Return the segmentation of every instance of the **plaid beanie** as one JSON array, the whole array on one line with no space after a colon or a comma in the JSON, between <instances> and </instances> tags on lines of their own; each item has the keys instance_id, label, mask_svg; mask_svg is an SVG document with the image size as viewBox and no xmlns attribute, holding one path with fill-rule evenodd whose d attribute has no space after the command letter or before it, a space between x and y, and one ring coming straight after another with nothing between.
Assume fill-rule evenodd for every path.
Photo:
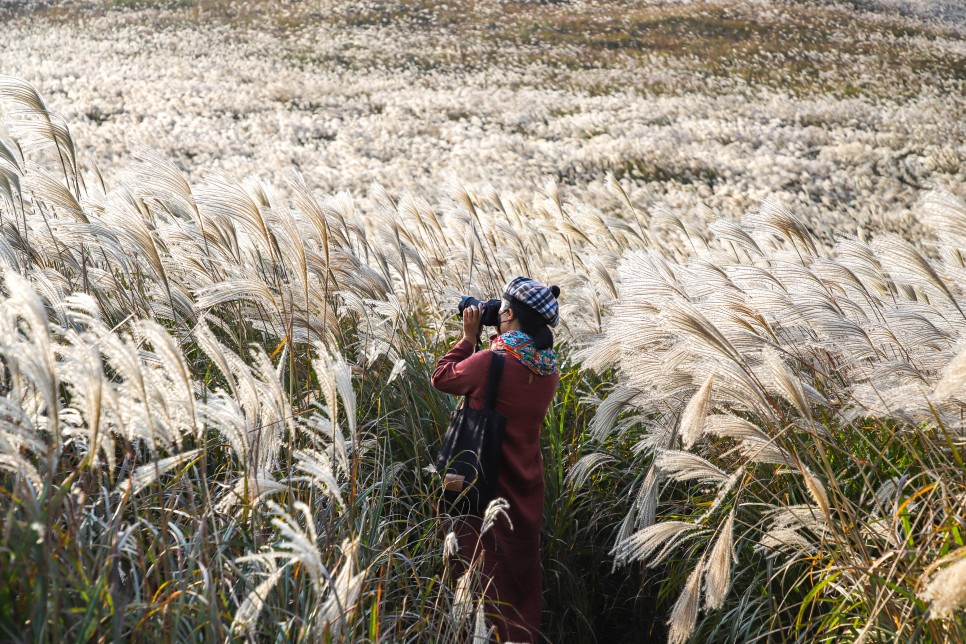
<instances>
[{"instance_id":1,"label":"plaid beanie","mask_svg":"<svg viewBox=\"0 0 966 644\"><path fill-rule=\"evenodd\" d=\"M559 321L559 310L557 298L561 290L556 286L547 286L535 280L521 276L513 279L507 283L503 290L503 298L507 300L514 300L531 308L546 321L549 326L556 327Z\"/></svg>"}]
</instances>

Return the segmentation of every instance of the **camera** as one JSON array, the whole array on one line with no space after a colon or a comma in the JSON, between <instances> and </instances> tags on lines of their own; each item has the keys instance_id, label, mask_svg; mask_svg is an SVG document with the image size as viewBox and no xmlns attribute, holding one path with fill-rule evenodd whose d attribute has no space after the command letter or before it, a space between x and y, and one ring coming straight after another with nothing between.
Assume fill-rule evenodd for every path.
<instances>
[{"instance_id":1,"label":"camera","mask_svg":"<svg viewBox=\"0 0 966 644\"><path fill-rule=\"evenodd\" d=\"M481 319L481 325L486 326L497 326L499 321L499 312L501 305L501 300L497 299L491 299L483 302L471 296L463 296L458 306L458 313L461 318L465 308L482 304Z\"/></svg>"}]
</instances>

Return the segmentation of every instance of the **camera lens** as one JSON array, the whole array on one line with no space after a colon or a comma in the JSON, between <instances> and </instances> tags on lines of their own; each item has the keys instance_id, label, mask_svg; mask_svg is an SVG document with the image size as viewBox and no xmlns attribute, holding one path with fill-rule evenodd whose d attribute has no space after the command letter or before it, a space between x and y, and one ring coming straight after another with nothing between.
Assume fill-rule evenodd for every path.
<instances>
[{"instance_id":1,"label":"camera lens","mask_svg":"<svg viewBox=\"0 0 966 644\"><path fill-rule=\"evenodd\" d=\"M491 299L483 302L471 296L462 296L461 300L458 305L458 314L461 318L466 307L482 305L482 308L480 321L482 326L497 326L499 319L499 311L501 303L500 299Z\"/></svg>"},{"instance_id":2,"label":"camera lens","mask_svg":"<svg viewBox=\"0 0 966 644\"><path fill-rule=\"evenodd\" d=\"M461 317L465 308L468 306L475 306L481 303L475 298L471 296L463 296L458 306L458 313Z\"/></svg>"}]
</instances>

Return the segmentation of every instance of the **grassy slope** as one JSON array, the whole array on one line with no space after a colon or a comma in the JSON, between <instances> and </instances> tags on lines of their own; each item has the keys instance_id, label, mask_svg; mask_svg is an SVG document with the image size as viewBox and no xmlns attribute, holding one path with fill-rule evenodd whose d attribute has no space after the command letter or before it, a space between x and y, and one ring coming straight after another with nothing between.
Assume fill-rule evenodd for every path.
<instances>
[{"instance_id":1,"label":"grassy slope","mask_svg":"<svg viewBox=\"0 0 966 644\"><path fill-rule=\"evenodd\" d=\"M505 2L495 6L488 2L440 3L429 0L407 0L389 3L342 3L314 8L301 3L253 3L228 0L167 1L113 0L40 6L33 11L52 20L77 20L110 12L141 20L145 11L160 23L221 24L286 34L328 25L352 32L402 26L432 47L416 48L399 57L389 52L380 59L346 57L326 64L412 66L427 70L474 70L548 64L547 82L576 80L567 71L662 65L683 75L668 87L630 72L617 84L601 84L580 76L575 89L598 93L630 89L648 93L691 91L714 92L721 78L747 86L778 89L801 95L824 93L840 96L912 97L923 92L961 92L966 78L966 57L961 53L965 32L945 23L929 23L893 14L878 14L841 5L827 6L798 2L776 3L769 7L722 1L647 6L621 1L572 6L566 3ZM312 61L312 51L298 50L292 55Z\"/></svg>"}]
</instances>

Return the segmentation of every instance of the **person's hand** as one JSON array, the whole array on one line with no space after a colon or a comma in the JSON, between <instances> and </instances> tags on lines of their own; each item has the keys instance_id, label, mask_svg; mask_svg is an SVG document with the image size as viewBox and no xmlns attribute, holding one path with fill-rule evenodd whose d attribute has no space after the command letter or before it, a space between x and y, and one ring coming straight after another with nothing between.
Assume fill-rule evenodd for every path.
<instances>
[{"instance_id":1,"label":"person's hand","mask_svg":"<svg viewBox=\"0 0 966 644\"><path fill-rule=\"evenodd\" d=\"M463 326L463 333L464 339L474 345L479 334L480 326L480 321L482 313L482 304L474 306L469 306L464 309L462 318Z\"/></svg>"}]
</instances>

